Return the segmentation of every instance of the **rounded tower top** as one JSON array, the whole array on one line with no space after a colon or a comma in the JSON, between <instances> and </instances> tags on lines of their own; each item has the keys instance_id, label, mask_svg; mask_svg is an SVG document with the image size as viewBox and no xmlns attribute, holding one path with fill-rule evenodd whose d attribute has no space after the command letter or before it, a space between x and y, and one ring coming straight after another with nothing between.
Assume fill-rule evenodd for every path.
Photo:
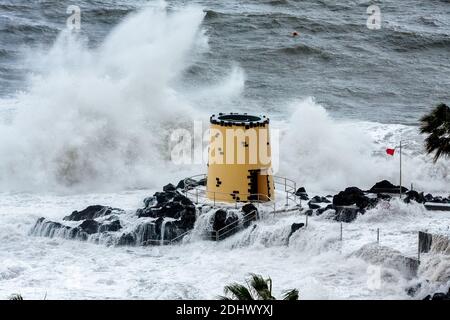
<instances>
[{"instance_id":1,"label":"rounded tower top","mask_svg":"<svg viewBox=\"0 0 450 320\"><path fill-rule=\"evenodd\" d=\"M264 126L269 123L269 119L265 116L260 116L250 115L246 113L219 113L218 115L214 114L210 117L210 123L222 126L244 126L249 128L252 127L260 127Z\"/></svg>"}]
</instances>

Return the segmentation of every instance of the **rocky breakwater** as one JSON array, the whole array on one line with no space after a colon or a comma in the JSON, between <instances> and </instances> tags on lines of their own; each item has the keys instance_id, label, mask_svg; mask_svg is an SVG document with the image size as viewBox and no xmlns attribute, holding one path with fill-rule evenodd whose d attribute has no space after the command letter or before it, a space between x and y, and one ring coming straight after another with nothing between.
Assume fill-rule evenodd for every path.
<instances>
[{"instance_id":1,"label":"rocky breakwater","mask_svg":"<svg viewBox=\"0 0 450 320\"><path fill-rule=\"evenodd\" d=\"M116 208L100 205L89 206L83 210L73 212L59 221L52 221L42 217L37 220L30 232L32 236L54 237L114 245L155 245L170 244L182 240L186 234L193 229L198 217L202 214L202 205L196 205L187 197L183 193L183 187L184 179L176 187L171 184L165 185L162 192L157 192L152 196L143 200L144 207L131 212ZM227 208L217 208L208 223L211 227L203 231L211 234L210 240L221 240L249 226L251 222L258 219L259 213L254 204L248 203L239 210L231 210ZM189 186L202 185L203 181L190 181Z\"/></svg>"},{"instance_id":2,"label":"rocky breakwater","mask_svg":"<svg viewBox=\"0 0 450 320\"><path fill-rule=\"evenodd\" d=\"M197 208L190 199L186 197L172 185L165 186L162 192L157 192L151 197L144 199L144 207L132 212L128 212L124 210L100 205L94 205L80 211L75 211L58 222L49 220L44 217L39 218L31 230L30 235L49 237L55 237L115 245L141 245L164 244L176 240L180 240L182 235L193 228L196 220Z\"/></svg>"},{"instance_id":3,"label":"rocky breakwater","mask_svg":"<svg viewBox=\"0 0 450 320\"><path fill-rule=\"evenodd\" d=\"M386 179L376 183L373 187L368 190L363 190L357 187L349 187L335 195L319 196L309 197L304 187L298 188L296 195L302 200L307 202L308 208L305 208L305 214L310 215L308 216L325 214L331 219L342 222L351 222L357 218L358 214L365 214L366 211L376 207L382 201L389 202L391 199L399 194L400 187L394 185ZM423 204L428 203L445 204L450 203L450 196L447 198L424 193L402 187L403 201L406 203L416 203Z\"/></svg>"}]
</instances>

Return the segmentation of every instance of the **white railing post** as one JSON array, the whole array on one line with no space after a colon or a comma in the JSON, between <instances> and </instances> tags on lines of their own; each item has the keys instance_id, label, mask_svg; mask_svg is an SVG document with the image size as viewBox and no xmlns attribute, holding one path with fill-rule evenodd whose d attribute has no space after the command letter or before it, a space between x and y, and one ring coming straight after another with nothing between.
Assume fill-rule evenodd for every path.
<instances>
[{"instance_id":1,"label":"white railing post","mask_svg":"<svg viewBox=\"0 0 450 320\"><path fill-rule=\"evenodd\" d=\"M287 191L285 191L286 195L286 211L289 203L289 198L288 197L289 195Z\"/></svg>"}]
</instances>

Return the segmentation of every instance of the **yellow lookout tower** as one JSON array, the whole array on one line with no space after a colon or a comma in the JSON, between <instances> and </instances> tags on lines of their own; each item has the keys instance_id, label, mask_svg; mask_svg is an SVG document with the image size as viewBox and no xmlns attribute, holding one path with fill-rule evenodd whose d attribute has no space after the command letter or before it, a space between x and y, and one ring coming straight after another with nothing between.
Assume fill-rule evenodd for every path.
<instances>
[{"instance_id":1,"label":"yellow lookout tower","mask_svg":"<svg viewBox=\"0 0 450 320\"><path fill-rule=\"evenodd\" d=\"M207 183L207 196L211 199L230 202L243 201L273 201L275 193L274 188L274 183L271 166L271 149L269 129L269 119L264 116L256 116L245 114L230 113L228 114L220 113L210 117L210 138Z\"/></svg>"}]
</instances>

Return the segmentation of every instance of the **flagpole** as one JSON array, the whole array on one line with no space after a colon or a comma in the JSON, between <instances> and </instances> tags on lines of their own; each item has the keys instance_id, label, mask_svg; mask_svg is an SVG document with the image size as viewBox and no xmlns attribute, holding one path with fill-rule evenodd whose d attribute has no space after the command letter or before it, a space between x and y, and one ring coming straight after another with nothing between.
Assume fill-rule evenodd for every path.
<instances>
[{"instance_id":1,"label":"flagpole","mask_svg":"<svg viewBox=\"0 0 450 320\"><path fill-rule=\"evenodd\" d=\"M400 180L399 178L400 182L399 192L400 200L402 197L402 140L400 140L400 148L399 146L400 152L400 157L399 155L400 161Z\"/></svg>"}]
</instances>

